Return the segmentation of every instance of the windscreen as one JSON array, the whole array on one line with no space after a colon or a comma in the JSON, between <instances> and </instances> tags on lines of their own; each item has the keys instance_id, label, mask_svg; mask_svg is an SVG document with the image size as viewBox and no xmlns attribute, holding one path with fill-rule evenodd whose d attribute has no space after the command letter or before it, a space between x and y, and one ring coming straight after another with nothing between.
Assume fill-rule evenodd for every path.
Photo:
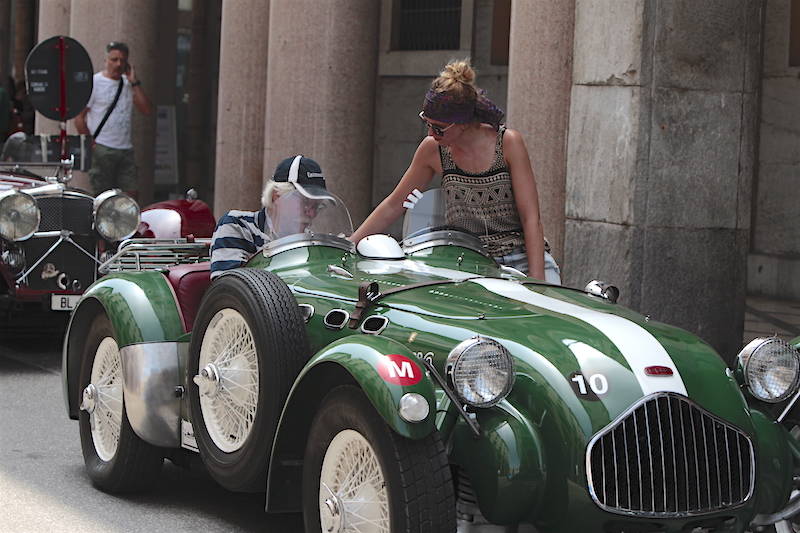
<instances>
[{"instance_id":1,"label":"windscreen","mask_svg":"<svg viewBox=\"0 0 800 533\"><path fill-rule=\"evenodd\" d=\"M282 194L273 200L272 204L268 209L268 226L273 240L293 235L304 234L313 235L323 235L328 234L341 237L349 236L353 230L349 212L339 198L332 194L328 193L327 198L321 199L309 198L296 189Z\"/></svg>"}]
</instances>

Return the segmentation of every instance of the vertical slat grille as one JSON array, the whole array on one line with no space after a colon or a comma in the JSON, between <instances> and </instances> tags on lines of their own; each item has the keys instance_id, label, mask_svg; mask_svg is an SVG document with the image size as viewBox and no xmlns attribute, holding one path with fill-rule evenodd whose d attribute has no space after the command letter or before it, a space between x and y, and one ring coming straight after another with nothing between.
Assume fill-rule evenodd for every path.
<instances>
[{"instance_id":1,"label":"vertical slat grille","mask_svg":"<svg viewBox=\"0 0 800 533\"><path fill-rule=\"evenodd\" d=\"M682 396L663 393L650 397L594 439L587 450L589 487L595 501L606 510L654 516L676 516L709 512L744 502L751 495L754 465L750 440L744 433L705 412Z\"/></svg>"},{"instance_id":2,"label":"vertical slat grille","mask_svg":"<svg viewBox=\"0 0 800 533\"><path fill-rule=\"evenodd\" d=\"M62 229L67 229L79 235L88 235L92 232L93 212L93 201L88 198L54 197L42 197L36 199L41 215L40 225L38 231L58 231Z\"/></svg>"}]
</instances>

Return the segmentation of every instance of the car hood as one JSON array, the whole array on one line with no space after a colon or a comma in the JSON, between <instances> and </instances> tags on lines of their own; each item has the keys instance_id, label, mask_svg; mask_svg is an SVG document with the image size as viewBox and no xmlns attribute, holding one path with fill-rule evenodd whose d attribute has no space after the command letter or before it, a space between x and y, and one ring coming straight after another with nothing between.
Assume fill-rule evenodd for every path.
<instances>
[{"instance_id":1,"label":"car hood","mask_svg":"<svg viewBox=\"0 0 800 533\"><path fill-rule=\"evenodd\" d=\"M497 339L516 357L518 388L547 386L548 392L562 396L589 436L604 427L643 397L660 392L669 392L686 396L704 409L737 425L746 431L750 429L749 412L744 398L731 372L712 348L691 333L650 319L620 306L576 290L542 284L524 284L514 280L475 277L453 284L418 287L386 297L381 304L420 315L420 321L432 321L456 342L461 337L477 334ZM525 393L517 396L523 402Z\"/></svg>"},{"instance_id":2,"label":"car hood","mask_svg":"<svg viewBox=\"0 0 800 533\"><path fill-rule=\"evenodd\" d=\"M47 182L43 180L10 174L0 173L0 192L11 189L28 189L42 186L47 184Z\"/></svg>"}]
</instances>

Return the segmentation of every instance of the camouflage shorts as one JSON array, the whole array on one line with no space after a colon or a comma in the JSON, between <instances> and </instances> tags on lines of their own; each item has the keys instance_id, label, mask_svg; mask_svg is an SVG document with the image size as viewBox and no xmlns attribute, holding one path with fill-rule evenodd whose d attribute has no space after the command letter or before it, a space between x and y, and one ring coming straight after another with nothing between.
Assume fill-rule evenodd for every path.
<instances>
[{"instance_id":1,"label":"camouflage shorts","mask_svg":"<svg viewBox=\"0 0 800 533\"><path fill-rule=\"evenodd\" d=\"M138 191L137 169L132 149L115 149L98 144L94 145L92 153L92 165L89 174L94 193L98 194L112 188L118 188L124 191Z\"/></svg>"}]
</instances>

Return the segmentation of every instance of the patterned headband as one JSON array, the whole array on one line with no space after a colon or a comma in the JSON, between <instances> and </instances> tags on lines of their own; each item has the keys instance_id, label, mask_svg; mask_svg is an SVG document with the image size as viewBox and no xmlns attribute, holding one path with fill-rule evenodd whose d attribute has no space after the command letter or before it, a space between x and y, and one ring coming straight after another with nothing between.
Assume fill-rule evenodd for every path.
<instances>
[{"instance_id":1,"label":"patterned headband","mask_svg":"<svg viewBox=\"0 0 800 533\"><path fill-rule=\"evenodd\" d=\"M475 101L457 101L452 94L445 92L438 92L433 89L428 89L423 106L423 112L426 118L443 122L461 124L473 122L477 122L490 124L497 130L504 116L504 112L485 96L485 91L480 91Z\"/></svg>"}]
</instances>

